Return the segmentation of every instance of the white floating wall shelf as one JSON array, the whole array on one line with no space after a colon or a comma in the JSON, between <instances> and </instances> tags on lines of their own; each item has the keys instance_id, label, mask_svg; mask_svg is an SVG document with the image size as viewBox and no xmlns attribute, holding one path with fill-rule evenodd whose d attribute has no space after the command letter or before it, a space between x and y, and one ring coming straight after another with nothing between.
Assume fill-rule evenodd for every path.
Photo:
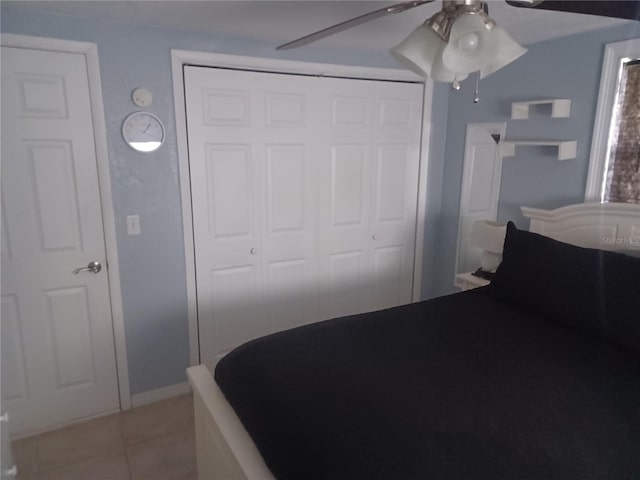
<instances>
[{"instance_id":1,"label":"white floating wall shelf","mask_svg":"<svg viewBox=\"0 0 640 480\"><path fill-rule=\"evenodd\" d=\"M570 116L571 108L571 99L546 99L548 100L525 101L512 103L511 119L528 119L531 105L538 105L551 104L551 118L566 118Z\"/></svg>"},{"instance_id":2,"label":"white floating wall shelf","mask_svg":"<svg viewBox=\"0 0 640 480\"><path fill-rule=\"evenodd\" d=\"M577 145L577 141L504 141L500 143L500 153L502 157L510 157L515 155L516 146L543 146L541 147L553 146L558 148L558 160L564 160L573 159L576 157Z\"/></svg>"}]
</instances>

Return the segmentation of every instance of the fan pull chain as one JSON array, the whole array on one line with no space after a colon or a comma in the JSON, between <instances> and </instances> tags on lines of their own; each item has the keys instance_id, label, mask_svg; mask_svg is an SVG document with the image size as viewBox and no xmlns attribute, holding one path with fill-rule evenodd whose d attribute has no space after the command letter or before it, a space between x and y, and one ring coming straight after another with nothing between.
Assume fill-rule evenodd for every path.
<instances>
[{"instance_id":1,"label":"fan pull chain","mask_svg":"<svg viewBox=\"0 0 640 480\"><path fill-rule=\"evenodd\" d=\"M478 103L480 99L479 96L479 85L480 75L480 71L477 72L475 87L474 99L474 103Z\"/></svg>"},{"instance_id":2,"label":"fan pull chain","mask_svg":"<svg viewBox=\"0 0 640 480\"><path fill-rule=\"evenodd\" d=\"M461 87L460 88L460 83L457 79L457 77L454 77L454 79L452 83L452 89L458 91L459 91Z\"/></svg>"}]
</instances>

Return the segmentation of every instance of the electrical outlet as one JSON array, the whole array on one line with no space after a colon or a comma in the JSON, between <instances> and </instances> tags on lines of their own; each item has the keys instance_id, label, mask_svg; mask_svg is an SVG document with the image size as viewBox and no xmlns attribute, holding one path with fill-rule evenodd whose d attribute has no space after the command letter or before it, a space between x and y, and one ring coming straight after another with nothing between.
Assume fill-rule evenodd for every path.
<instances>
[{"instance_id":1,"label":"electrical outlet","mask_svg":"<svg viewBox=\"0 0 640 480\"><path fill-rule=\"evenodd\" d=\"M141 231L140 223L140 219L139 215L130 215L126 217L127 227L127 235L140 235Z\"/></svg>"}]
</instances>

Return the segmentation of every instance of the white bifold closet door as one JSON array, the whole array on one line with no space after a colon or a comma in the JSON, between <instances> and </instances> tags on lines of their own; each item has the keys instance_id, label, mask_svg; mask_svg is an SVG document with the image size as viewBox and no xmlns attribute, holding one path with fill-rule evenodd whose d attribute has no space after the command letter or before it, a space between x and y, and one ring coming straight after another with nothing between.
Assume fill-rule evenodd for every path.
<instances>
[{"instance_id":1,"label":"white bifold closet door","mask_svg":"<svg viewBox=\"0 0 640 480\"><path fill-rule=\"evenodd\" d=\"M243 342L265 334L337 316L385 308L411 302L413 275L423 86L417 84L304 76L185 66L185 81L201 361L212 368L220 357Z\"/></svg>"}]
</instances>

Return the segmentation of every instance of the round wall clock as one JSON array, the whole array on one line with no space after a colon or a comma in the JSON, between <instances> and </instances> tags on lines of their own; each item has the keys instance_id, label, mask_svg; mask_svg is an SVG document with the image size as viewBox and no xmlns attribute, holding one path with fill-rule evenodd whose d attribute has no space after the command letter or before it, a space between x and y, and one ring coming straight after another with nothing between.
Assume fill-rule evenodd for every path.
<instances>
[{"instance_id":1,"label":"round wall clock","mask_svg":"<svg viewBox=\"0 0 640 480\"><path fill-rule=\"evenodd\" d=\"M164 126L159 118L152 114L147 112L134 112L127 116L123 122L122 131L123 138L129 146L135 150L142 152L151 152L157 150L163 143L165 136Z\"/></svg>"}]
</instances>

